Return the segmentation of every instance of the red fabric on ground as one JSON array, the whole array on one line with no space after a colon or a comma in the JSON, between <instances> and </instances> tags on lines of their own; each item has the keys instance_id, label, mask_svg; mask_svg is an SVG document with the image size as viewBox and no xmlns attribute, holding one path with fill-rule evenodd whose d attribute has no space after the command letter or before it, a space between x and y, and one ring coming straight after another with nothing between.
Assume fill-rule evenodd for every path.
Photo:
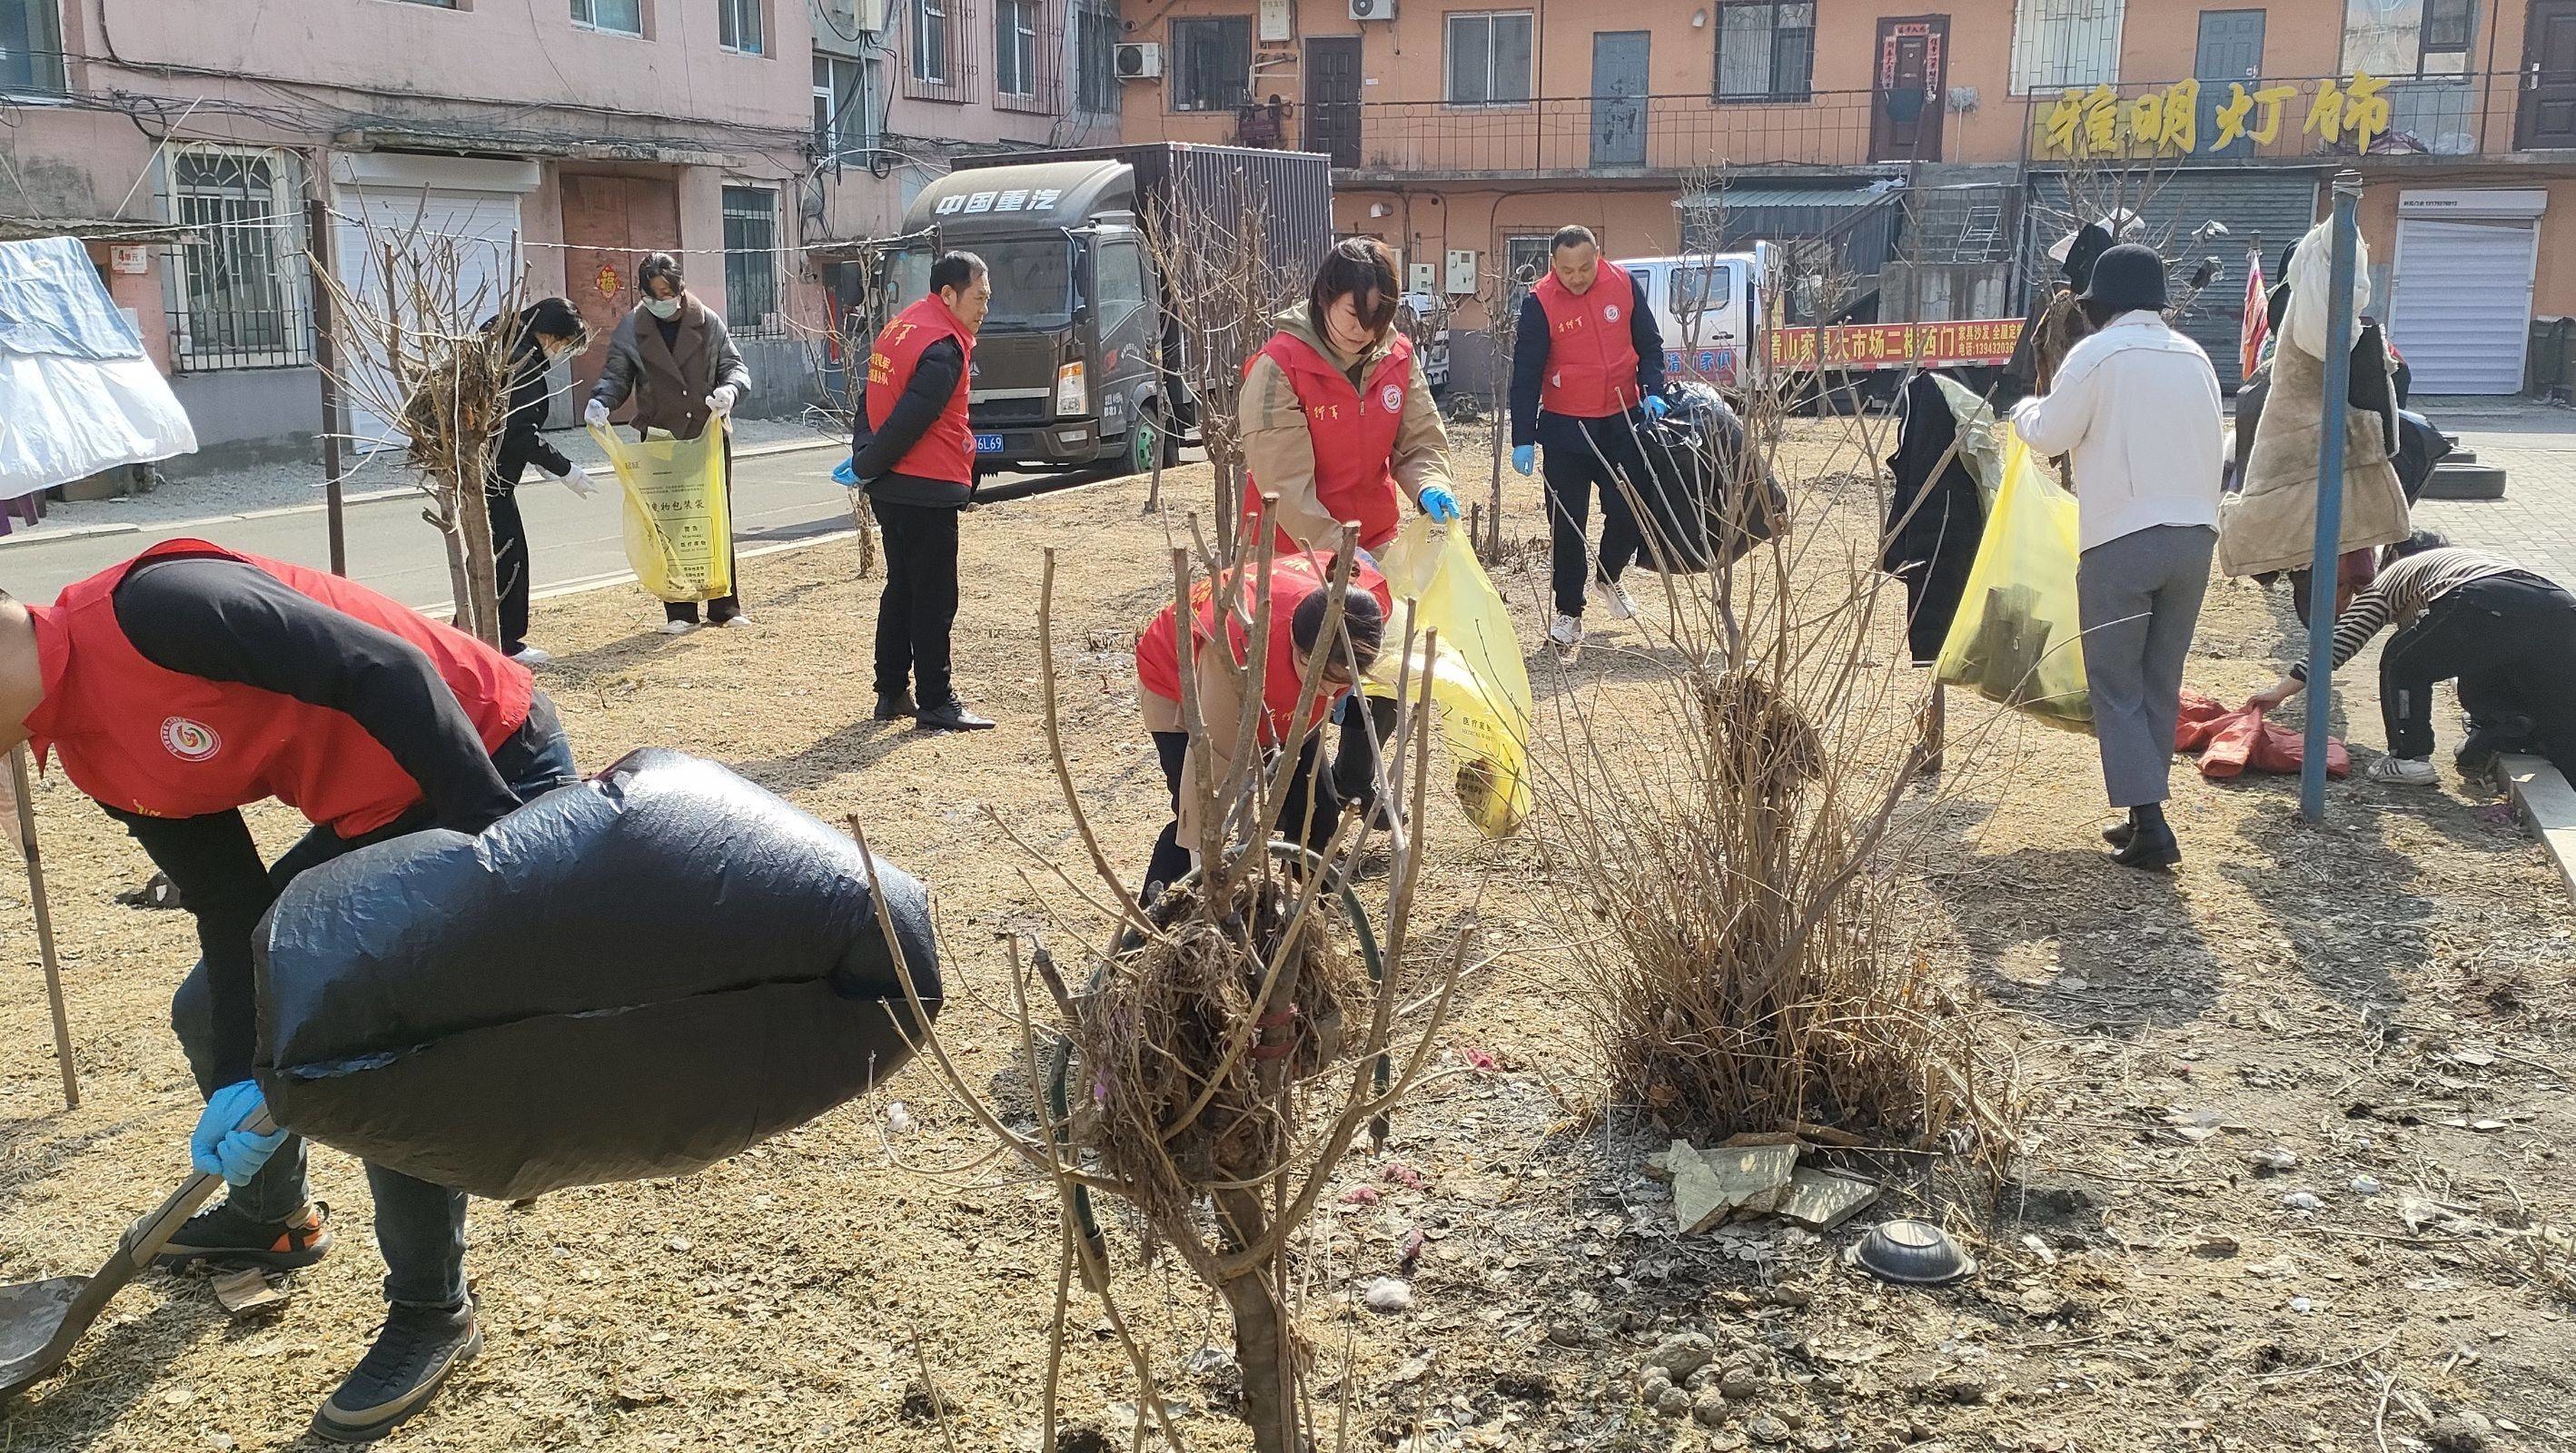
<instances>
[{"instance_id":1,"label":"red fabric on ground","mask_svg":"<svg viewBox=\"0 0 2576 1453\"><path fill-rule=\"evenodd\" d=\"M2265 719L2263 711L2249 708L2227 708L2202 694L2185 692L2177 719L2176 751L2201 753L2200 770L2206 779L2221 780L2249 771L2294 775L2304 767L2304 734ZM2347 777L2350 769L2348 753L2341 740L2328 738L2327 774L2333 778Z\"/></svg>"}]
</instances>

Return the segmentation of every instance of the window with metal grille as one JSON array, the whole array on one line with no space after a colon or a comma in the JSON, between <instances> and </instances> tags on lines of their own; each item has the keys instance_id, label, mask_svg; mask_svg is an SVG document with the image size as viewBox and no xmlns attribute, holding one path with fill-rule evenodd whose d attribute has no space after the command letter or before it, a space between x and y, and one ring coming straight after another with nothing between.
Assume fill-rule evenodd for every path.
<instances>
[{"instance_id":1,"label":"window with metal grille","mask_svg":"<svg viewBox=\"0 0 2576 1453\"><path fill-rule=\"evenodd\" d=\"M1247 103L1250 93L1250 72L1253 28L1250 16L1179 18L1168 22L1173 67L1169 86L1173 111L1232 111Z\"/></svg>"},{"instance_id":2,"label":"window with metal grille","mask_svg":"<svg viewBox=\"0 0 2576 1453\"><path fill-rule=\"evenodd\" d=\"M872 150L877 144L876 120L882 112L881 62L820 54L812 62L814 145L817 157L827 162Z\"/></svg>"},{"instance_id":3,"label":"window with metal grille","mask_svg":"<svg viewBox=\"0 0 2576 1453\"><path fill-rule=\"evenodd\" d=\"M2011 89L2016 95L2117 83L2124 0L2016 0Z\"/></svg>"},{"instance_id":4,"label":"window with metal grille","mask_svg":"<svg viewBox=\"0 0 2576 1453\"><path fill-rule=\"evenodd\" d=\"M169 198L172 220L185 228L171 254L170 298L177 359L183 370L292 366L310 359L310 328L301 219L290 162L282 155L190 146L174 151L169 160Z\"/></svg>"},{"instance_id":5,"label":"window with metal grille","mask_svg":"<svg viewBox=\"0 0 2576 1453\"><path fill-rule=\"evenodd\" d=\"M1512 301L1512 306L1516 311L1520 301L1549 270L1552 234L1505 237L1506 286Z\"/></svg>"},{"instance_id":6,"label":"window with metal grille","mask_svg":"<svg viewBox=\"0 0 2576 1453\"><path fill-rule=\"evenodd\" d=\"M1812 0L1799 0L1795 3L1726 3L1717 8L1715 71L1715 95L1718 100L1802 101L1810 99L1815 43L1815 6Z\"/></svg>"},{"instance_id":7,"label":"window with metal grille","mask_svg":"<svg viewBox=\"0 0 2576 1453\"><path fill-rule=\"evenodd\" d=\"M720 47L745 54L757 55L765 53L765 0L717 0Z\"/></svg>"},{"instance_id":8,"label":"window with metal grille","mask_svg":"<svg viewBox=\"0 0 2576 1453\"><path fill-rule=\"evenodd\" d=\"M1095 115L1115 114L1120 108L1119 86L1115 64L1115 53L1124 31L1117 10L1085 7L1075 11L1078 76L1077 109Z\"/></svg>"},{"instance_id":9,"label":"window with metal grille","mask_svg":"<svg viewBox=\"0 0 2576 1453\"><path fill-rule=\"evenodd\" d=\"M1532 65L1532 16L1530 12L1452 13L1447 18L1447 100L1456 105L1523 104L1530 100Z\"/></svg>"},{"instance_id":10,"label":"window with metal grille","mask_svg":"<svg viewBox=\"0 0 2576 1453\"><path fill-rule=\"evenodd\" d=\"M722 193L722 222L727 296L726 319L728 328L738 334L759 335L776 329L779 306L779 264L777 248L777 192L766 188L726 187Z\"/></svg>"},{"instance_id":11,"label":"window with metal grille","mask_svg":"<svg viewBox=\"0 0 2576 1453\"><path fill-rule=\"evenodd\" d=\"M59 94L67 89L60 31L59 0L0 0L0 93Z\"/></svg>"},{"instance_id":12,"label":"window with metal grille","mask_svg":"<svg viewBox=\"0 0 2576 1453\"><path fill-rule=\"evenodd\" d=\"M643 33L642 0L570 0L571 19L576 26L607 32L640 37Z\"/></svg>"},{"instance_id":13,"label":"window with metal grille","mask_svg":"<svg viewBox=\"0 0 2576 1453\"><path fill-rule=\"evenodd\" d=\"M911 74L916 80L943 84L950 80L948 37L948 0L912 0L912 21Z\"/></svg>"},{"instance_id":14,"label":"window with metal grille","mask_svg":"<svg viewBox=\"0 0 2576 1453\"><path fill-rule=\"evenodd\" d=\"M1039 27L1039 0L997 0L994 7L995 71L995 90L998 95L1033 99L1039 93L1037 42Z\"/></svg>"}]
</instances>

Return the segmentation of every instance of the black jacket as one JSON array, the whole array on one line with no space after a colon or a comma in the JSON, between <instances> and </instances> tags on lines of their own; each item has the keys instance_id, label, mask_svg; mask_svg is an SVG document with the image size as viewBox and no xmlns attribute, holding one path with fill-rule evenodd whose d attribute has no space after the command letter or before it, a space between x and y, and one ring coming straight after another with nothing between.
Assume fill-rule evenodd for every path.
<instances>
[{"instance_id":1,"label":"black jacket","mask_svg":"<svg viewBox=\"0 0 2576 1453\"><path fill-rule=\"evenodd\" d=\"M1517 323L1509 401L1513 446L1545 442L1541 420L1555 416L1541 414L1540 399L1550 357L1550 332L1544 309L1533 292L1524 298ZM1665 383L1664 345L1648 299L1644 277L1631 273L1630 279L1635 298L1630 310L1632 346L1638 357L1638 386L1643 394L1660 394ZM1579 438L1573 438L1564 447L1583 447Z\"/></svg>"},{"instance_id":2,"label":"black jacket","mask_svg":"<svg viewBox=\"0 0 2576 1453\"><path fill-rule=\"evenodd\" d=\"M964 351L953 338L943 338L923 349L902 395L897 399L881 430L871 430L864 384L857 400L852 450L854 473L861 479L872 501L915 506L962 506L972 498L972 485L890 471L927 433L946 409L965 371Z\"/></svg>"},{"instance_id":3,"label":"black jacket","mask_svg":"<svg viewBox=\"0 0 2576 1453\"><path fill-rule=\"evenodd\" d=\"M486 489L503 490L515 487L527 465L533 463L561 478L574 468L570 460L544 438L540 431L549 406L548 367L541 347L531 335L522 339L512 352L509 403L489 469Z\"/></svg>"}]
</instances>

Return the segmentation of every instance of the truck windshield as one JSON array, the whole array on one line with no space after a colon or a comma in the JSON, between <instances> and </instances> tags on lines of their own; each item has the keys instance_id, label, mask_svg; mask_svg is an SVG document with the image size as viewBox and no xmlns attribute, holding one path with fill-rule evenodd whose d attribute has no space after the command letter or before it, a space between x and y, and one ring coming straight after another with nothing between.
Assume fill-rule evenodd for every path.
<instances>
[{"instance_id":1,"label":"truck windshield","mask_svg":"<svg viewBox=\"0 0 2576 1453\"><path fill-rule=\"evenodd\" d=\"M1076 304L1071 244L1062 234L1053 234L1017 240L986 242L975 249L988 265L993 294L984 328L1021 329L1061 328L1069 323Z\"/></svg>"}]
</instances>

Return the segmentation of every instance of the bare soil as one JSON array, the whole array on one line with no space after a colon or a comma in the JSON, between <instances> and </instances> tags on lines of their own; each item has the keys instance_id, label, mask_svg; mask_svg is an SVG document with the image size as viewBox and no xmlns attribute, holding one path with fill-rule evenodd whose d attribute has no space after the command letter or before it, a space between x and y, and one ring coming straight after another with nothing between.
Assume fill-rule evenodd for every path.
<instances>
[{"instance_id":1,"label":"bare soil","mask_svg":"<svg viewBox=\"0 0 2576 1453\"><path fill-rule=\"evenodd\" d=\"M1926 1204L1921 1156L1863 1159L1890 1182L1883 1204L1820 1243L1769 1224L1686 1238L1639 1162L1663 1130L1607 1096L1570 998L1577 980L1527 842L1482 843L1445 802L1432 809L1424 905L1438 941L1473 932L1479 969L1442 1074L1400 1110L1384 1156L1355 1155L1309 1249L1318 1394L1355 1448L2397 1449L2423 1446L2434 1419L2476 1413L2494 1448L2576 1448L2576 1343L2566 1261L2510 1266L2517 1227L2576 1221L2567 1174L2574 915L2552 870L2494 797L2447 774L2439 792L2340 783L2325 827L2300 824L2291 781L2207 784L2182 769L2172 813L2189 857L2170 879L2115 868L2092 837L2105 814L2090 742L1960 703L1949 788L1914 805L1906 873L1927 953L1970 992L2031 1107L2012 1179L1993 1208ZM593 1188L474 1212L471 1267L490 1342L394 1447L457 1449L1032 1449L1057 1253L1052 1190L1002 1162L919 1067L885 1091L689 1180ZM1034 622L1043 548L1058 550L1056 637L1070 773L1111 848L1141 864L1166 802L1135 708L1129 633L1168 591L1167 536L1133 479L970 514L958 679L1001 730L947 737L866 721L874 590L846 542L751 561L746 628L661 638L651 602L624 588L539 603L539 636L560 658L545 677L588 769L641 745L676 745L725 762L830 821L860 813L876 847L935 886L952 984L952 1051L1007 1099L1026 1103L1013 1040L975 995L1003 992L998 933L1059 931L1063 893L985 821L988 806L1071 873L1086 872L1039 735ZM57 778L37 793L86 1100L61 1109L21 879L0 882L0 1281L86 1269L179 1178L198 1100L166 1021L167 997L196 954L188 916L117 905L149 865L107 818ZM201 1281L149 1275L128 1292L67 1371L0 1412L0 1450L291 1448L382 1315L362 1178L328 1151L314 1163L342 1242L276 1315L237 1323ZM1125 1299L1195 1447L1238 1447L1223 1319L1181 1271L1116 1233ZM1895 1290L1842 1267L1837 1252L1893 1210L1944 1216L1983 1260L1978 1277L1942 1290ZM2269 681L2285 639L2286 603L2222 582L2204 614L2193 684L2227 698ZM1701 1422L1639 1403L1638 1365L1665 1335L1707 1331L1744 1392ZM1080 1304L1063 1382L1066 1410L1123 1446L1136 1397L1117 1346ZM1599 695L1659 660L1650 582L1643 622L1611 626L1571 665L1533 653L1538 691ZM1536 491L1512 480L1503 585L1533 642L1545 623ZM1412 1309L1389 1316L1353 1306L1413 1240ZM1483 440L1461 439L1463 494L1483 497ZM274 853L302 824L263 808L253 826ZM1167 479L1173 496L1205 497L1203 467ZM1859 467L1814 453L1806 476Z\"/></svg>"}]
</instances>

